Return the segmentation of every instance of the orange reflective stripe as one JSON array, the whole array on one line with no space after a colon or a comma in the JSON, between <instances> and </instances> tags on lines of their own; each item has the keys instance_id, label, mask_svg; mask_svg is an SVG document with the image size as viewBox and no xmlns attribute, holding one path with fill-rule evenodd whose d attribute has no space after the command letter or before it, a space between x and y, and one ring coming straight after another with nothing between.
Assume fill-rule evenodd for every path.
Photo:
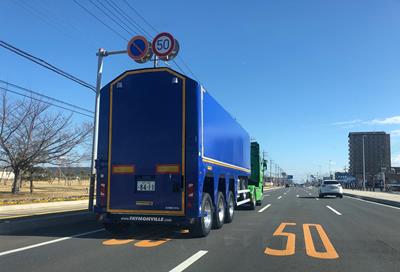
<instances>
[{"instance_id":1,"label":"orange reflective stripe","mask_svg":"<svg viewBox=\"0 0 400 272\"><path fill-rule=\"evenodd\" d=\"M283 236L287 237L287 239L286 248L282 250L272 249L268 247L265 249L264 253L269 255L278 256L284 256L293 255L295 252L295 237L296 237L294 233L290 233L284 232L283 231L286 225L293 226L297 224L295 223L281 223L280 225L273 234L273 236Z\"/></svg>"},{"instance_id":2,"label":"orange reflective stripe","mask_svg":"<svg viewBox=\"0 0 400 272\"><path fill-rule=\"evenodd\" d=\"M307 255L313 257L323 259L334 259L339 258L339 256L324 230L320 224L303 224L303 228L305 241L306 251ZM324 246L326 250L325 252L317 252L315 248L310 229L311 226L316 227L316 228Z\"/></svg>"},{"instance_id":3,"label":"orange reflective stripe","mask_svg":"<svg viewBox=\"0 0 400 272\"><path fill-rule=\"evenodd\" d=\"M135 166L133 165L113 165L112 168L112 173L115 174L129 174L134 173L135 170Z\"/></svg>"}]
</instances>

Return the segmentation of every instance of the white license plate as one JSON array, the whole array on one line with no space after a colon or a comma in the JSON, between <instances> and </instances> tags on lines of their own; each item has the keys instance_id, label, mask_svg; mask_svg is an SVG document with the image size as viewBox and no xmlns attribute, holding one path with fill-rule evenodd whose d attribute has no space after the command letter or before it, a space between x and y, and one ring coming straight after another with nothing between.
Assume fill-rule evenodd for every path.
<instances>
[{"instance_id":1,"label":"white license plate","mask_svg":"<svg viewBox=\"0 0 400 272\"><path fill-rule=\"evenodd\" d=\"M155 191L155 181L139 181L141 180L137 181L137 191Z\"/></svg>"}]
</instances>

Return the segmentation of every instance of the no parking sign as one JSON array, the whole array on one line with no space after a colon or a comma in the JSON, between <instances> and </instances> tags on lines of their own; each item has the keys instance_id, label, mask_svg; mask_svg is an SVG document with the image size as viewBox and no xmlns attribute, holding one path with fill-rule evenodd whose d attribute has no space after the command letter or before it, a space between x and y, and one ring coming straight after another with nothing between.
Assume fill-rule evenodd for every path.
<instances>
[{"instance_id":1,"label":"no parking sign","mask_svg":"<svg viewBox=\"0 0 400 272\"><path fill-rule=\"evenodd\" d=\"M128 43L127 48L127 52L130 57L134 60L139 63L144 63L149 60L150 60L153 54L150 44L145 37L141 36L134 36Z\"/></svg>"}]
</instances>

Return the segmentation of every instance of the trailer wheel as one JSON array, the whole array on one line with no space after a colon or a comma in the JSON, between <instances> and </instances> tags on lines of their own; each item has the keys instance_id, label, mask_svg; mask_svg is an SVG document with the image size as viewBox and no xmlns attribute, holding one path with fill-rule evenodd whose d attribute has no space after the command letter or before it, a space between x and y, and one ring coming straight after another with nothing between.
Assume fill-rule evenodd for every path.
<instances>
[{"instance_id":1,"label":"trailer wheel","mask_svg":"<svg viewBox=\"0 0 400 272\"><path fill-rule=\"evenodd\" d=\"M223 192L218 192L217 204L216 208L214 212L213 228L216 229L218 229L222 227L224 223L225 219L225 199L223 194L221 193Z\"/></svg>"},{"instance_id":2,"label":"trailer wheel","mask_svg":"<svg viewBox=\"0 0 400 272\"><path fill-rule=\"evenodd\" d=\"M225 223L230 223L233 221L234 213L235 206L234 195L232 191L229 191L228 195L227 204L225 215Z\"/></svg>"},{"instance_id":3,"label":"trailer wheel","mask_svg":"<svg viewBox=\"0 0 400 272\"><path fill-rule=\"evenodd\" d=\"M104 228L111 233L115 235L121 234L126 233L130 225L129 223L103 223Z\"/></svg>"},{"instance_id":4,"label":"trailer wheel","mask_svg":"<svg viewBox=\"0 0 400 272\"><path fill-rule=\"evenodd\" d=\"M208 235L210 231L213 224L213 206L211 198L209 194L204 192L203 191L203 195L201 205L201 217L195 223L191 228L191 232L193 236L198 237L204 237Z\"/></svg>"}]
</instances>

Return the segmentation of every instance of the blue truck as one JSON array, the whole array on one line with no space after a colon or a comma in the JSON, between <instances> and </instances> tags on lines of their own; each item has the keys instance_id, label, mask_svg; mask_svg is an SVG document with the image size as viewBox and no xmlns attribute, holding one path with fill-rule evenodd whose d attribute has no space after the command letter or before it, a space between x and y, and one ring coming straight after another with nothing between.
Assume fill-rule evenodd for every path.
<instances>
[{"instance_id":1,"label":"blue truck","mask_svg":"<svg viewBox=\"0 0 400 272\"><path fill-rule=\"evenodd\" d=\"M98 149L96 164L97 181L95 213L110 232L120 232L126 230L129 225L135 223L162 223L188 226L195 236L206 236L212 228L221 228L223 224L233 222L235 207L246 204L253 208L256 195L255 190L249 190L250 168L250 137L244 128L196 81L169 68L151 68L126 71L102 88L100 94Z\"/></svg>"}]
</instances>

